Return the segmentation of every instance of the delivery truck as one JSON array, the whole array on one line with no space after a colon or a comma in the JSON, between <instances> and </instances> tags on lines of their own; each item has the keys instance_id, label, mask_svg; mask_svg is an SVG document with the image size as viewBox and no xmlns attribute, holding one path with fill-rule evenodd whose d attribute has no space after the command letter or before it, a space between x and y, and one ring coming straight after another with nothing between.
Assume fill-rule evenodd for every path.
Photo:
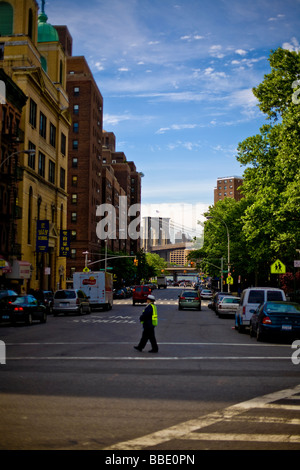
<instances>
[{"instance_id":1,"label":"delivery truck","mask_svg":"<svg viewBox=\"0 0 300 470\"><path fill-rule=\"evenodd\" d=\"M102 271L91 271L87 272L75 272L73 275L73 289L81 289L89 297L90 305L92 309L100 309L111 310L113 303L113 278L112 274Z\"/></svg>"},{"instance_id":2,"label":"delivery truck","mask_svg":"<svg viewBox=\"0 0 300 470\"><path fill-rule=\"evenodd\" d=\"M157 285L158 289L163 288L167 288L167 281L166 276L157 276Z\"/></svg>"}]
</instances>

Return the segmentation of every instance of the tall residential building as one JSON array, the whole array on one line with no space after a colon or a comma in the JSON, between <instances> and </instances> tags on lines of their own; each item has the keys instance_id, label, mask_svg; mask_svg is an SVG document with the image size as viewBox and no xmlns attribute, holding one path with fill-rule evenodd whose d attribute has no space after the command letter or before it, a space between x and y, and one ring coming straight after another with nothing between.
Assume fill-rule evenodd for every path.
<instances>
[{"instance_id":1,"label":"tall residential building","mask_svg":"<svg viewBox=\"0 0 300 470\"><path fill-rule=\"evenodd\" d=\"M128 234L128 229L131 219L128 215L129 204L141 203L141 178L133 162L127 162L125 155L116 151L116 140L114 134L103 131L103 98L85 58L72 56L72 38L66 26L56 26L60 41L67 54L67 88L70 104L70 111L72 119L72 126L69 137L68 198L68 227L71 233L71 255L67 262L67 278L71 283L73 272L83 270L86 256L82 253L88 252L88 259L95 270L103 267L101 253L105 249L130 253L136 253L139 248L139 240L131 240ZM111 205L116 218L116 223L113 231L108 226L107 239L99 235L98 225L105 214L101 212L104 203ZM120 221L122 217L126 219L125 225Z\"/></svg>"},{"instance_id":2,"label":"tall residential building","mask_svg":"<svg viewBox=\"0 0 300 470\"><path fill-rule=\"evenodd\" d=\"M102 133L103 111L103 99L85 58L68 56L67 65L67 88L70 104L70 111L72 119L72 125L69 136L68 197L68 227L71 232L71 256L67 262L67 278L71 280L73 272L83 270L85 259L83 252L89 252L88 258L92 263L98 259L102 241L97 237L96 228L98 220L96 214L97 208L102 202Z\"/></svg>"},{"instance_id":3,"label":"tall residential building","mask_svg":"<svg viewBox=\"0 0 300 470\"><path fill-rule=\"evenodd\" d=\"M70 122L68 110L69 104L66 89L66 55L60 43L56 30L48 22L42 1L42 11L38 17L38 3L34 0L8 0L0 3L0 66L10 78L22 91L28 97L22 113L20 127L24 134L23 141L20 145L20 150L34 150L35 154L19 153L19 162L23 169L23 175L18 187L18 206L22 207L23 217L17 220L17 244L20 248L18 253L11 258L12 272L6 275L9 280L17 283L19 290L27 291L31 288L47 290L65 286L66 272L66 258L60 254L60 231L67 229L67 193L68 137ZM24 264L28 267L25 276Z\"/></svg>"},{"instance_id":4,"label":"tall residential building","mask_svg":"<svg viewBox=\"0 0 300 470\"><path fill-rule=\"evenodd\" d=\"M3 69L0 69L0 85L1 89L0 94L0 147L1 151L0 164L0 284L5 286L6 276L4 275L11 273L11 266L9 261L21 255L20 247L17 243L17 223L18 219L22 218L22 209L19 205L18 198L18 187L19 183L22 178L22 169L19 163L20 142L23 142L23 133L20 128L22 109L26 103L27 98L20 88L13 82Z\"/></svg>"},{"instance_id":5,"label":"tall residential building","mask_svg":"<svg viewBox=\"0 0 300 470\"><path fill-rule=\"evenodd\" d=\"M238 176L231 176L227 177L219 177L217 180L217 186L214 190L214 205L219 201L223 200L227 197L229 198L233 198L238 201L243 197L240 191L240 187L242 186L243 182L243 178Z\"/></svg>"}]
</instances>

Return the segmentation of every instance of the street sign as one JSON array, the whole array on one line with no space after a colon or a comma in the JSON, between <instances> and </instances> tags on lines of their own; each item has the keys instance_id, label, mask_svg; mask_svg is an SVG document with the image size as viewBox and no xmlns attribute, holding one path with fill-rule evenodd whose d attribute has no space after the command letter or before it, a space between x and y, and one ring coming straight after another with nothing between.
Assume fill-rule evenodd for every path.
<instances>
[{"instance_id":1,"label":"street sign","mask_svg":"<svg viewBox=\"0 0 300 470\"><path fill-rule=\"evenodd\" d=\"M285 274L286 272L286 267L278 258L271 266L271 274Z\"/></svg>"},{"instance_id":2,"label":"street sign","mask_svg":"<svg viewBox=\"0 0 300 470\"><path fill-rule=\"evenodd\" d=\"M233 284L233 280L232 276L228 276L226 280L227 284Z\"/></svg>"},{"instance_id":3,"label":"street sign","mask_svg":"<svg viewBox=\"0 0 300 470\"><path fill-rule=\"evenodd\" d=\"M300 267L300 260L294 260L294 267Z\"/></svg>"},{"instance_id":4,"label":"street sign","mask_svg":"<svg viewBox=\"0 0 300 470\"><path fill-rule=\"evenodd\" d=\"M83 270L83 272L88 272L91 270L87 267L86 266Z\"/></svg>"}]
</instances>

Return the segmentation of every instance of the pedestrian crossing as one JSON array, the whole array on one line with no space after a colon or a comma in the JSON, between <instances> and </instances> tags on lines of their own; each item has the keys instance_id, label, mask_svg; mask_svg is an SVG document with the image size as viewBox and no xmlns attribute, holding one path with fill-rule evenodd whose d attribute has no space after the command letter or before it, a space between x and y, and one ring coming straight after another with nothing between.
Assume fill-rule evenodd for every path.
<instances>
[{"instance_id":1,"label":"pedestrian crossing","mask_svg":"<svg viewBox=\"0 0 300 470\"><path fill-rule=\"evenodd\" d=\"M124 442L118 443L107 448L104 450L143 450L159 448L171 449L181 448L180 441L191 442L194 450L210 450L227 449L262 449L278 450L283 449L296 450L300 448L300 434L299 430L300 418L300 384L295 387L258 397L179 424L159 431Z\"/></svg>"},{"instance_id":2,"label":"pedestrian crossing","mask_svg":"<svg viewBox=\"0 0 300 470\"><path fill-rule=\"evenodd\" d=\"M156 305L178 305L178 299L157 299L155 302ZM117 299L113 301L114 306L115 305L129 305L133 306L133 304L132 299L128 299L120 300ZM137 304L134 306L146 307L146 303L144 304Z\"/></svg>"}]
</instances>

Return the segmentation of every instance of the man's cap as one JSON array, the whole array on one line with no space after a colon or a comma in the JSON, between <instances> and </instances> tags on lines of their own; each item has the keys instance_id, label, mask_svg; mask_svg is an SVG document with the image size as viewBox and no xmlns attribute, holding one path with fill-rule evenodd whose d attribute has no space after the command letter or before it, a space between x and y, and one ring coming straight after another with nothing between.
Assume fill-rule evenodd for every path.
<instances>
[{"instance_id":1,"label":"man's cap","mask_svg":"<svg viewBox=\"0 0 300 470\"><path fill-rule=\"evenodd\" d=\"M150 301L155 301L155 297L152 295L148 295L147 299L152 300Z\"/></svg>"}]
</instances>

